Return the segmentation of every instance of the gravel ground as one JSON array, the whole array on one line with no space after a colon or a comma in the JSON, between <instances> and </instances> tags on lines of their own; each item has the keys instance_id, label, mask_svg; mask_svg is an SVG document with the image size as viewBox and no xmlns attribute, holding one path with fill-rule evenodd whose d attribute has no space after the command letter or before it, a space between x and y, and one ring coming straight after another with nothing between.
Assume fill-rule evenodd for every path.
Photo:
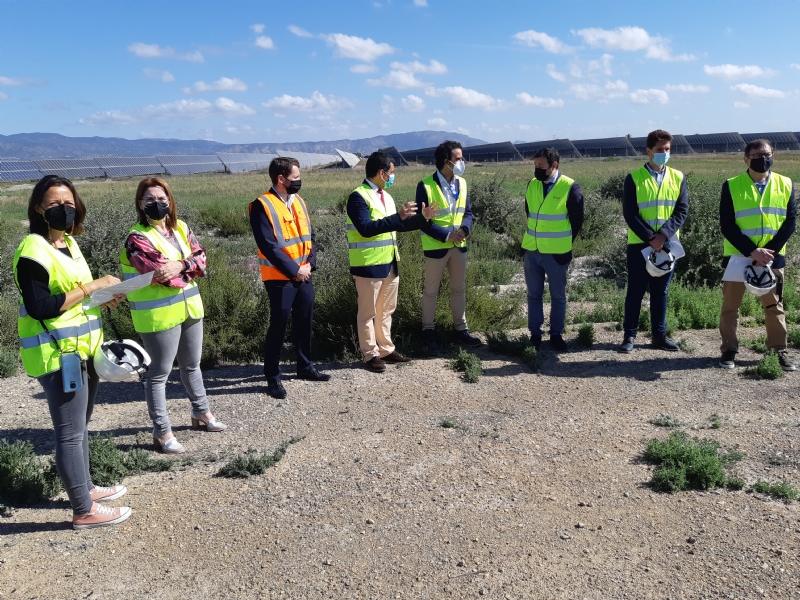
<instances>
[{"instance_id":1,"label":"gravel ground","mask_svg":"<svg viewBox=\"0 0 800 600\"><path fill-rule=\"evenodd\" d=\"M534 374L518 362L483 351L484 377L468 385L440 359L419 360L376 376L357 365L322 365L333 377L326 385L286 378L287 400L269 399L257 365L220 368L205 374L214 413L231 426L225 433L213 434L189 430L189 406L175 372L169 384L170 412L177 436L193 459L168 472L127 478L128 495L115 503L132 506L134 515L121 526L77 532L69 528L70 511L64 497L0 520L0 595L1 599L210 598L783 598L798 597L799 506L744 492L660 494L646 486L653 468L640 460L644 439L668 434L647 421L663 412L677 418L696 434L740 447L747 455L737 469L750 485L758 478L800 484L798 373L770 383L747 378L742 371L759 357L744 349L735 372L717 369L718 337L715 331L683 333L693 352L668 354L641 346L630 356L615 353L620 334L598 324L596 348L557 355L544 350L541 374ZM31 440L42 455L52 452L51 428L41 390L36 382L23 376L0 381L0 437ZM102 384L91 431L112 433L122 449L149 442L150 430L140 384ZM305 439L291 446L283 460L263 475L240 481L212 477L225 457L251 448L270 451L297 434ZM451 430L439 427L444 417L462 426ZM721 428L709 428L713 413L721 417Z\"/></svg>"}]
</instances>

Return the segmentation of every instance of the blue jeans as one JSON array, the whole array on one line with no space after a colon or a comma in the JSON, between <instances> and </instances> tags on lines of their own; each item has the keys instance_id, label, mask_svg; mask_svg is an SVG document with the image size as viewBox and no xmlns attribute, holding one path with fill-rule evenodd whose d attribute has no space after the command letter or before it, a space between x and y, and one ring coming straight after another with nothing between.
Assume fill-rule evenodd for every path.
<instances>
[{"instance_id":1,"label":"blue jeans","mask_svg":"<svg viewBox=\"0 0 800 600\"><path fill-rule=\"evenodd\" d=\"M645 246L641 244L628 244L627 249L627 262L628 274L624 321L624 337L636 337L642 301L645 293L649 288L650 296L651 328L653 339L666 337L667 299L669 284L675 271L660 277L653 277L648 273L642 251Z\"/></svg>"},{"instance_id":2,"label":"blue jeans","mask_svg":"<svg viewBox=\"0 0 800 600\"><path fill-rule=\"evenodd\" d=\"M566 310L566 287L569 262L563 265L558 264L552 254L543 254L538 251L527 250L524 257L524 272L528 295L528 327L532 336L542 336L541 328L544 321L543 300L545 274L548 280L551 299L550 316L550 335L561 335L564 329Z\"/></svg>"}]
</instances>

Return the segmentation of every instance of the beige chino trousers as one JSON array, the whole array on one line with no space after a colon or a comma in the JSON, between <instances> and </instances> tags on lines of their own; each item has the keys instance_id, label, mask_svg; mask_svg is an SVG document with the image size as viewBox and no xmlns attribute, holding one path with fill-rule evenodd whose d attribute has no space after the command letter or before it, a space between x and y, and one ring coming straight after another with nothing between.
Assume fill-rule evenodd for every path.
<instances>
[{"instance_id":1,"label":"beige chino trousers","mask_svg":"<svg viewBox=\"0 0 800 600\"><path fill-rule=\"evenodd\" d=\"M396 308L399 283L399 276L393 267L388 276L382 279L375 279L357 276L353 276L357 291L358 298L357 331L360 349L366 362L375 357L384 357L394 352L395 346L391 339L391 330L392 316Z\"/></svg>"},{"instance_id":2,"label":"beige chino trousers","mask_svg":"<svg viewBox=\"0 0 800 600\"><path fill-rule=\"evenodd\" d=\"M764 309L766 330L766 345L768 349L778 351L787 349L787 329L783 304L783 293L784 269L772 269L778 282L776 287L772 292L760 297ZM724 281L723 286L723 301L719 329L722 339L721 352L730 351L738 352L739 347L737 332L739 321L739 311L746 289L743 282L736 282Z\"/></svg>"},{"instance_id":3,"label":"beige chino trousers","mask_svg":"<svg viewBox=\"0 0 800 600\"><path fill-rule=\"evenodd\" d=\"M449 248L445 256L441 258L433 258L425 257L425 278L422 299L422 330L433 330L435 326L435 318L438 292L443 274L446 268L449 274L450 292L450 305L454 327L456 331L462 331L468 329L465 315L466 307L466 284L467 252L463 252L458 248Z\"/></svg>"}]
</instances>

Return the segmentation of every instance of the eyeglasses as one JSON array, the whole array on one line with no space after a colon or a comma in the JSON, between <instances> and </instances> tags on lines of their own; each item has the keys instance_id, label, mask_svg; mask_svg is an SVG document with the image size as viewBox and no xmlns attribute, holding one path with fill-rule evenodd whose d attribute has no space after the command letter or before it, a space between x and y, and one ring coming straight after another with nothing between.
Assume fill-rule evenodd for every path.
<instances>
[{"instance_id":1,"label":"eyeglasses","mask_svg":"<svg viewBox=\"0 0 800 600\"><path fill-rule=\"evenodd\" d=\"M145 196L142 201L146 204L155 203L153 202L168 203L170 199L166 196L152 197L154 196Z\"/></svg>"},{"instance_id":2,"label":"eyeglasses","mask_svg":"<svg viewBox=\"0 0 800 600\"><path fill-rule=\"evenodd\" d=\"M758 153L756 154L752 154L747 157L753 159L764 158L769 158L773 156L773 153Z\"/></svg>"}]
</instances>

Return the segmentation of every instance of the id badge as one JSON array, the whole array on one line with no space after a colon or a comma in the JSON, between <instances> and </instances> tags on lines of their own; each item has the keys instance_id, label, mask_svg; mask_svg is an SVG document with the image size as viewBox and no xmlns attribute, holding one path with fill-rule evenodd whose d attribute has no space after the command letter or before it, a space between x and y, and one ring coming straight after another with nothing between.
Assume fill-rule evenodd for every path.
<instances>
[{"instance_id":1,"label":"id badge","mask_svg":"<svg viewBox=\"0 0 800 600\"><path fill-rule=\"evenodd\" d=\"M82 368L80 355L77 353L66 353L61 355L61 368L63 387L63 391L67 393L80 391L83 387Z\"/></svg>"}]
</instances>

